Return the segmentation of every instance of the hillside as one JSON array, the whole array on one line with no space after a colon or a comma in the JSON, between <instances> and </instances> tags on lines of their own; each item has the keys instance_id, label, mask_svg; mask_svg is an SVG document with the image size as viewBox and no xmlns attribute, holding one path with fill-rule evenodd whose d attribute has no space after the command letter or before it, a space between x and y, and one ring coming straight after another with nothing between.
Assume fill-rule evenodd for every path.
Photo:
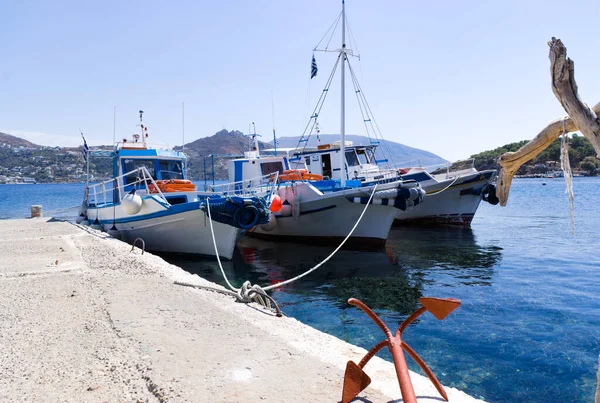
<instances>
[{"instance_id":1,"label":"hillside","mask_svg":"<svg viewBox=\"0 0 600 403\"><path fill-rule=\"evenodd\" d=\"M26 140L12 135L0 132L0 146L18 147L33 148L41 148L41 146L37 145Z\"/></svg>"},{"instance_id":2,"label":"hillside","mask_svg":"<svg viewBox=\"0 0 600 403\"><path fill-rule=\"evenodd\" d=\"M571 167L575 170L580 170L590 175L595 175L600 167L600 160L596 159L596 154L590 142L583 136L574 133L569 140L569 159ZM547 148L535 158L524 165L517 171L517 175L538 174L542 174L548 171L560 168L560 139L557 139ZM472 155L471 158L475 159L475 167L480 170L487 169L499 169L497 162L498 158L505 152L513 152L517 150L528 142L527 140L508 144L495 149Z\"/></svg>"},{"instance_id":3,"label":"hillside","mask_svg":"<svg viewBox=\"0 0 600 403\"><path fill-rule=\"evenodd\" d=\"M188 176L193 180L199 180L204 178L204 158L210 155L215 155L214 161L215 165L215 179L227 179L227 160L232 156L242 156L244 151L248 151L250 138L241 132L236 130L230 131L224 129L211 136L201 138L185 145L184 151L188 158ZM206 161L208 178L212 175L211 166L211 159L207 157ZM270 145L259 141L259 149L270 148ZM174 147L175 150L181 151L183 147Z\"/></svg>"},{"instance_id":4,"label":"hillside","mask_svg":"<svg viewBox=\"0 0 600 403\"><path fill-rule=\"evenodd\" d=\"M381 159L385 158L389 159L391 163L395 163L399 166L419 165L424 166L431 166L446 163L447 161L437 155L430 152L415 148L391 141L386 141L379 146L377 158ZM300 138L298 135L294 137L282 137L277 139L278 147L296 147ZM353 135L346 135L347 141L352 141L354 145L366 145L370 144L369 138L365 136ZM320 134L321 143L327 143L339 140L339 135L325 134ZM309 140L308 146L315 147L317 146L316 136L312 135ZM389 154L386 150L389 149ZM382 155L381 151L384 151Z\"/></svg>"}]
</instances>

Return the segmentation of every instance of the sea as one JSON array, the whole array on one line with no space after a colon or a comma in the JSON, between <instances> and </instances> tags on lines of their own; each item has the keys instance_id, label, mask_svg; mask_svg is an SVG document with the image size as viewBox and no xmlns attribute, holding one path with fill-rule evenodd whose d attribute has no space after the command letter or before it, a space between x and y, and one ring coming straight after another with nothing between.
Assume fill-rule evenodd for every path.
<instances>
[{"instance_id":1,"label":"sea","mask_svg":"<svg viewBox=\"0 0 600 403\"><path fill-rule=\"evenodd\" d=\"M272 293L285 314L319 330L369 350L385 336L363 312L347 303L350 297L358 298L373 309L393 330L419 306L418 298L425 296L460 299L462 305L441 322L427 313L404 331L403 338L427 363L443 384L458 388L473 396L491 402L591 402L594 398L600 348L600 178L574 178L574 226L571 221L564 179L514 179L507 207L482 203L470 228L444 227L405 227L392 229L386 247L373 251L342 249L328 262L312 274ZM262 241L244 236L239 242L233 260L224 263L225 273L236 286L249 279L253 284L268 285L290 278L314 266L331 253L334 247ZM30 205L42 204L45 215L73 221L83 195L84 184L37 184L33 185L0 185L0 219L27 218ZM214 259L165 256L167 260L217 283L225 284ZM408 359L410 369L420 372L418 366ZM378 356L392 360L384 350Z\"/></svg>"}]
</instances>

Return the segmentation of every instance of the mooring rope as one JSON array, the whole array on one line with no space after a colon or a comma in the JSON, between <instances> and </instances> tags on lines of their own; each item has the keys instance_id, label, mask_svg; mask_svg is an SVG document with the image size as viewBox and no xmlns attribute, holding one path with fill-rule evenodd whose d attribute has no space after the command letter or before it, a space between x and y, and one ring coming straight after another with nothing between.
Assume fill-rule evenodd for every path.
<instances>
[{"instance_id":1,"label":"mooring rope","mask_svg":"<svg viewBox=\"0 0 600 403\"><path fill-rule=\"evenodd\" d=\"M282 316L281 310L275 300L267 294L267 291L289 284L315 271L333 257L343 246L351 236L361 221L369 206L375 193L378 184L375 184L369 199L357 221L344 239L336 249L328 256L324 260L305 272L297 276L287 280L270 286L264 287L257 285L252 285L249 281L245 281L241 288L235 288L230 282L225 272L219 256L218 250L211 217L209 197L206 199L209 221L213 243L218 264L226 283L231 290L224 290L211 287L191 284L176 281L175 284L214 291L229 295L236 297L237 301L246 303L254 301L268 309L273 310L272 303L277 316Z\"/></svg>"},{"instance_id":2,"label":"mooring rope","mask_svg":"<svg viewBox=\"0 0 600 403\"><path fill-rule=\"evenodd\" d=\"M426 196L431 196L439 194L447 190L448 189L456 183L456 182L461 176L462 175L457 175L453 181L447 186L443 189L429 194L426 193Z\"/></svg>"}]
</instances>

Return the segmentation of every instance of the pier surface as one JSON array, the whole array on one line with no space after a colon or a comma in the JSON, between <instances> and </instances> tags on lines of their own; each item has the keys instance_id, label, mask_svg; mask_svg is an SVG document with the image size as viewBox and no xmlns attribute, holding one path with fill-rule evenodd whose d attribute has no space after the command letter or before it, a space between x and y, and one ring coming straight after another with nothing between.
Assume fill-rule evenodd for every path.
<instances>
[{"instance_id":1,"label":"pier surface","mask_svg":"<svg viewBox=\"0 0 600 403\"><path fill-rule=\"evenodd\" d=\"M256 307L235 303L232 298L221 294L173 285L174 280L215 286L155 256L141 251L99 232L69 223L37 218L25 220L3 220L0 229L0 285L0 401L112 402L340 402L346 362L351 359L358 362L367 351L304 325L292 318L278 318ZM358 396L364 402L402 401L393 365L376 357L365 368L374 382ZM419 403L443 401L427 378L411 373ZM480 402L455 389L446 388L451 402Z\"/></svg>"}]
</instances>

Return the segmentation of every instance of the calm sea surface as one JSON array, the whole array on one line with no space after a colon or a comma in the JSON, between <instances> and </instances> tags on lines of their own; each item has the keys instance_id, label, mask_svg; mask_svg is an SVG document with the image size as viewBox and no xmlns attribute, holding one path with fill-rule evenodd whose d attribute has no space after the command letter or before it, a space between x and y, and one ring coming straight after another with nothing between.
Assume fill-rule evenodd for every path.
<instances>
[{"instance_id":1,"label":"calm sea surface","mask_svg":"<svg viewBox=\"0 0 600 403\"><path fill-rule=\"evenodd\" d=\"M574 178L576 235L572 235L564 179L546 179L546 187L541 179L514 180L508 207L503 208L482 203L470 229L458 228L419 229L415 228L393 229L385 249L375 252L342 250L315 273L274 293L285 314L323 331L368 349L383 338L383 334L359 309L347 306L347 298L356 297L372 307L392 329L417 307L419 296L452 297L462 300L462 306L441 322L428 313L404 332L404 338L424 359L443 383L492 402L591 402L594 396L598 354L600 350L600 178ZM244 237L239 243L233 261L224 263L227 275L239 286L246 279L264 286L299 274L325 258L334 248L266 242ZM83 194L83 184L37 185L0 185L0 219L28 217L30 204L43 204L45 214L69 219L74 217ZM223 283L217 264L209 259L188 260L166 257L172 262L213 281ZM419 368L408 360L412 370Z\"/></svg>"}]
</instances>

